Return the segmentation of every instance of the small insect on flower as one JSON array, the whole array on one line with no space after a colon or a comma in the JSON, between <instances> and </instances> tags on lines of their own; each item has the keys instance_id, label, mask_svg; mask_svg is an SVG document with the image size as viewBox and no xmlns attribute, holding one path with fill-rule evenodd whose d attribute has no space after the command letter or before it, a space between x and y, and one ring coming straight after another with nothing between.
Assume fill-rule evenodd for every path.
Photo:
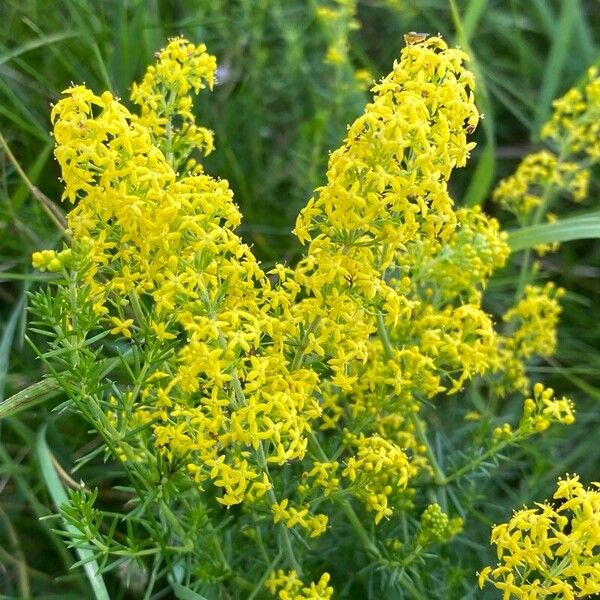
<instances>
[{"instance_id":1,"label":"small insect on flower","mask_svg":"<svg viewBox=\"0 0 600 600\"><path fill-rule=\"evenodd\" d=\"M420 43L425 41L430 35L429 33L420 33L412 31L404 34L404 40L406 45L412 45Z\"/></svg>"}]
</instances>

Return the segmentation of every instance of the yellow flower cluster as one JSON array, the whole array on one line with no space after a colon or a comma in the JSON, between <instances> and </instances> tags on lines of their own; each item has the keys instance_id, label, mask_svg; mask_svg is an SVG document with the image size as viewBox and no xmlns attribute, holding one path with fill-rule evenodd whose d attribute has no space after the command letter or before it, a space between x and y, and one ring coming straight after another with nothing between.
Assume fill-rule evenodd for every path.
<instances>
[{"instance_id":1,"label":"yellow flower cluster","mask_svg":"<svg viewBox=\"0 0 600 600\"><path fill-rule=\"evenodd\" d=\"M578 203L587 198L592 166L600 160L600 79L596 68L591 68L587 75L587 80L582 89L574 88L553 103L553 114L541 131L541 138L556 148L558 153L542 150L524 157L514 174L500 182L493 194L493 199L502 206L516 215L523 225L535 209L534 223L538 221L554 197L560 193Z\"/></svg>"},{"instance_id":2,"label":"yellow flower cluster","mask_svg":"<svg viewBox=\"0 0 600 600\"><path fill-rule=\"evenodd\" d=\"M288 528L292 528L298 525L309 532L311 538L320 536L326 531L328 520L328 516L323 514L315 515L310 515L308 507L304 506L299 509L289 505L289 500L286 498L280 502L272 505L271 510L273 514L273 521L276 523L283 521Z\"/></svg>"},{"instance_id":3,"label":"yellow flower cluster","mask_svg":"<svg viewBox=\"0 0 600 600\"><path fill-rule=\"evenodd\" d=\"M333 589L329 584L330 577L327 572L322 575L317 583L312 583L308 586L305 586L295 571L285 571L280 569L272 572L267 580L265 585L273 595L276 595L279 600L329 600L333 595Z\"/></svg>"},{"instance_id":4,"label":"yellow flower cluster","mask_svg":"<svg viewBox=\"0 0 600 600\"><path fill-rule=\"evenodd\" d=\"M583 155L590 161L594 163L600 160L600 78L597 67L591 67L587 74L587 80L581 88L574 88L570 90L562 97L553 102L553 114L541 131L542 138L550 141L560 148L562 154L575 155Z\"/></svg>"},{"instance_id":5,"label":"yellow flower cluster","mask_svg":"<svg viewBox=\"0 0 600 600\"><path fill-rule=\"evenodd\" d=\"M580 483L578 475L559 480L552 502L536 503L537 507L531 509L525 508L514 513L509 522L493 527L491 541L497 548L499 562L496 567L487 566L479 574L480 588L488 581L503 592L503 599L539 600L546 598L573 600L600 594L600 565L598 561L598 548L600 544L600 483L594 483L588 490Z\"/></svg>"},{"instance_id":6,"label":"yellow flower cluster","mask_svg":"<svg viewBox=\"0 0 600 600\"><path fill-rule=\"evenodd\" d=\"M207 53L204 43L196 46L181 38L174 38L166 48L156 54L157 64L148 68L140 85L133 83L131 97L132 101L140 107L139 123L150 130L154 143L162 150L170 164L176 170L185 164L186 168L201 172L201 168L190 155L194 150L198 150L204 155L208 155L213 149L214 142L212 132L204 127L197 126L192 112L192 103L191 90L196 94L207 86L211 90L215 82L216 64L215 57Z\"/></svg>"},{"instance_id":7,"label":"yellow flower cluster","mask_svg":"<svg viewBox=\"0 0 600 600\"><path fill-rule=\"evenodd\" d=\"M342 472L342 476L348 478L353 485L352 489L353 495L363 500L367 509L375 513L375 523L379 523L383 517L389 518L393 512L392 508L389 504L389 500L406 488L411 470L407 457L403 450L391 441L378 436L365 437L362 433L358 436L346 435L350 439L345 443L349 446L357 448L356 454L347 459L345 468Z\"/></svg>"},{"instance_id":8,"label":"yellow flower cluster","mask_svg":"<svg viewBox=\"0 0 600 600\"><path fill-rule=\"evenodd\" d=\"M195 46L180 38L171 41L131 94L142 115L134 115L108 92L98 96L81 85L68 90L52 111L59 160L65 184L65 198L77 203L67 218L72 247L57 253L45 251L33 256L38 268L67 271L84 291L101 328L118 344L143 350L145 361L109 402L109 418L127 444L118 444L120 460L166 464L227 507L241 503L268 514L287 536L286 526L314 538L325 533L334 514L330 502L357 498L379 523L410 495L409 480L419 472L433 473L419 413L423 401L441 392L456 393L472 377L506 368L524 377L523 359L554 350L558 292L527 290L524 299L505 315L513 334L500 337L481 301L488 279L507 259L509 249L496 221L474 208L455 211L447 188L452 169L463 166L474 144L466 140L480 119L473 99L474 76L463 66L467 56L435 37L409 43L391 73L373 88L373 101L349 128L343 145L330 156L326 181L298 216L295 233L308 248L294 269L278 264L267 274L235 231L242 218L226 181L207 176L191 154L210 152L213 135L193 121L191 93L213 85L216 63L203 46ZM328 575L306 588L294 572L275 571L268 586L282 598L329 598ZM540 390L529 418L538 432L545 421L567 422L569 409ZM296 469L303 482L293 489L282 481L283 467Z\"/></svg>"},{"instance_id":9,"label":"yellow flower cluster","mask_svg":"<svg viewBox=\"0 0 600 600\"><path fill-rule=\"evenodd\" d=\"M564 288L557 288L552 282L548 282L544 287L530 285L525 287L523 298L503 315L503 319L513 330L507 344L517 357L526 359L535 355L544 356L551 356L556 350L556 327L562 309L558 301L565 293Z\"/></svg>"},{"instance_id":10,"label":"yellow flower cluster","mask_svg":"<svg viewBox=\"0 0 600 600\"><path fill-rule=\"evenodd\" d=\"M514 213L522 224L533 210L543 205L546 196L550 190L563 193L576 202L581 202L587 197L590 177L589 170L580 168L579 164L575 162L561 161L554 153L544 150L527 156L522 160L514 174L500 182L494 191L493 199L504 208Z\"/></svg>"},{"instance_id":11,"label":"yellow flower cluster","mask_svg":"<svg viewBox=\"0 0 600 600\"><path fill-rule=\"evenodd\" d=\"M52 250L44 250L32 253L32 266L41 271L56 272L60 271L67 266L71 255L71 249L66 249L60 252L56 252Z\"/></svg>"},{"instance_id":12,"label":"yellow flower cluster","mask_svg":"<svg viewBox=\"0 0 600 600\"><path fill-rule=\"evenodd\" d=\"M478 208L454 212L446 184L454 167L463 166L473 145L466 140L480 118L473 101L473 75L463 67L465 55L436 37L406 46L392 72L373 88L374 98L363 114L349 128L344 144L330 156L326 185L320 188L297 218L295 233L309 248L290 276L299 285L298 298L290 313L306 333L300 349L304 356L326 360L332 376L322 384L322 429L350 430L355 436L370 433L413 452L414 462L410 471L423 464L423 446L416 441L408 414L419 411L419 399L444 391L457 392L468 379L493 367L496 345L492 319L481 307L481 294L491 273L505 263L509 249L496 221L485 216ZM368 496L377 521L391 512L386 500L393 486L385 484ZM362 429L354 430L358 418Z\"/></svg>"},{"instance_id":13,"label":"yellow flower cluster","mask_svg":"<svg viewBox=\"0 0 600 600\"><path fill-rule=\"evenodd\" d=\"M525 373L525 361L535 356L549 357L553 355L557 344L556 329L561 311L559 300L566 293L564 289L556 287L551 281L542 287L531 285L526 286L522 298L501 317L507 327L505 333L496 337L495 370L499 377L496 386L498 393L502 394L509 390L519 390L526 394L531 384Z\"/></svg>"},{"instance_id":14,"label":"yellow flower cluster","mask_svg":"<svg viewBox=\"0 0 600 600\"><path fill-rule=\"evenodd\" d=\"M411 273L403 273L402 262L410 245L418 246L425 240L447 240L454 232L457 220L445 184L454 166L462 166L473 144L466 143L466 132L477 125L478 114L467 89L473 86L472 75L461 66L465 56L459 51L448 49L440 38L432 38L425 44L407 46L391 74L373 88L374 100L349 129L344 145L330 156L326 186L319 189L298 217L295 231L301 241L310 242L307 255L295 269L295 279L311 295L300 302L297 311L309 312L319 319L307 321L307 329L313 322L313 335L332 358L329 362L341 390L350 390L358 376L348 370L352 360L364 361L371 354L369 337L377 328L375 314L383 311L387 326L393 327L412 320L418 300L411 298ZM429 390L430 395L439 391L439 384ZM339 328L344 330L346 339L340 339Z\"/></svg>"},{"instance_id":15,"label":"yellow flower cluster","mask_svg":"<svg viewBox=\"0 0 600 600\"><path fill-rule=\"evenodd\" d=\"M278 464L305 455L308 425L320 412L313 395L318 375L306 369L289 370L283 350L286 331L272 306L283 302L283 291L271 293L269 282L250 250L233 232L241 218L227 183L200 173L176 173L177 157L188 150L186 127L171 141L172 159L153 142L159 116L166 136L172 117L179 124L181 115L153 110L138 119L108 93L98 97L82 86L68 90L54 109L56 155L63 171L67 198L79 201L69 216L73 252L86 267L80 274L82 283L89 286L97 314L105 316L111 334L125 337L142 336L158 349L172 349L137 390L136 409L148 415L155 435L155 445L172 461L184 461L198 484L211 480L225 491L219 500L228 505L241 502L247 494L258 498L271 488L265 473L266 461ZM176 38L160 53L157 67L152 67L133 97L153 105L150 95L163 93L178 98L213 81L215 62L205 51ZM266 458L262 456L262 443L269 442Z\"/></svg>"},{"instance_id":16,"label":"yellow flower cluster","mask_svg":"<svg viewBox=\"0 0 600 600\"><path fill-rule=\"evenodd\" d=\"M312 464L312 469L303 473L301 477L303 483L299 487L300 493L307 493L311 488L321 490L326 498L340 488L340 480L338 472L341 465L336 461L314 461Z\"/></svg>"},{"instance_id":17,"label":"yellow flower cluster","mask_svg":"<svg viewBox=\"0 0 600 600\"><path fill-rule=\"evenodd\" d=\"M496 438L506 440L531 437L531 435L545 431L554 423L568 425L575 423L575 415L572 401L565 397L555 398L553 389L544 387L542 383L536 383L533 387L533 398L528 398L524 401L523 414L516 431L508 423L496 428L494 432Z\"/></svg>"}]
</instances>

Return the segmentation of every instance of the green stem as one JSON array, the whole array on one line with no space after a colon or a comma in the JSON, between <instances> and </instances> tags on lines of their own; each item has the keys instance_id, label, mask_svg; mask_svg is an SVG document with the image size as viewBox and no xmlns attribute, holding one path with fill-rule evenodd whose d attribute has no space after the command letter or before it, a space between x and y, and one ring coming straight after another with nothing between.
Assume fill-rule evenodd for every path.
<instances>
[{"instance_id":1,"label":"green stem","mask_svg":"<svg viewBox=\"0 0 600 600\"><path fill-rule=\"evenodd\" d=\"M283 546L283 551L289 564L296 572L299 577L302 577L302 568L295 555L292 544L290 534L285 524L281 523L279 527ZM245 396L235 369L232 369L232 385L237 401L240 406L246 406L246 401ZM270 478L267 462L262 442L259 442L256 454L259 466L267 475ZM271 506L278 503L278 501L271 483L271 486L266 493L269 502Z\"/></svg>"},{"instance_id":2,"label":"green stem","mask_svg":"<svg viewBox=\"0 0 600 600\"><path fill-rule=\"evenodd\" d=\"M541 200L535 212L530 225L535 225L539 224L547 210L559 191L549 182L545 182ZM524 253L515 297L515 303L523 297L524 290L529 278L529 273L531 262L532 252L532 248L527 248ZM556 168L559 169L561 164L565 158L564 153L561 152L557 159Z\"/></svg>"},{"instance_id":3,"label":"green stem","mask_svg":"<svg viewBox=\"0 0 600 600\"><path fill-rule=\"evenodd\" d=\"M165 148L165 156L168 162L175 171L177 166L174 163L173 140L173 131L172 116L173 104L175 97L175 92L171 90L164 106L164 113L166 117L165 134L166 141Z\"/></svg>"},{"instance_id":4,"label":"green stem","mask_svg":"<svg viewBox=\"0 0 600 600\"><path fill-rule=\"evenodd\" d=\"M389 360L393 358L393 347L390 340L384 320L383 315L380 311L377 315L377 324L378 330L385 352L386 356Z\"/></svg>"},{"instance_id":5,"label":"green stem","mask_svg":"<svg viewBox=\"0 0 600 600\"><path fill-rule=\"evenodd\" d=\"M407 577L406 573L402 573L399 579L400 586L413 598L417 600L427 600L429 598L416 589L414 582Z\"/></svg>"},{"instance_id":6,"label":"green stem","mask_svg":"<svg viewBox=\"0 0 600 600\"><path fill-rule=\"evenodd\" d=\"M347 498L343 498L336 500L344 512L355 532L363 544L366 550L373 556L378 559L381 559L381 553L370 537Z\"/></svg>"},{"instance_id":7,"label":"green stem","mask_svg":"<svg viewBox=\"0 0 600 600\"><path fill-rule=\"evenodd\" d=\"M426 447L426 454L432 468L434 481L437 485L442 486L447 483L447 479L435 456L425 432L421 421L416 414L412 413L409 418L414 427L415 432L415 436L420 443ZM393 348L387 330L382 313L377 313L377 323L379 335L383 345L386 356L390 361L393 357Z\"/></svg>"},{"instance_id":8,"label":"green stem","mask_svg":"<svg viewBox=\"0 0 600 600\"><path fill-rule=\"evenodd\" d=\"M27 410L54 397L62 391L58 382L53 377L48 378L33 384L22 390L0 403L0 419L13 416L22 411Z\"/></svg>"},{"instance_id":9,"label":"green stem","mask_svg":"<svg viewBox=\"0 0 600 600\"><path fill-rule=\"evenodd\" d=\"M450 474L446 478L446 484L450 483L471 472L478 468L481 464L508 446L508 442L501 442L489 449L481 455L470 461L467 464Z\"/></svg>"},{"instance_id":10,"label":"green stem","mask_svg":"<svg viewBox=\"0 0 600 600\"><path fill-rule=\"evenodd\" d=\"M305 351L309 341L310 334L314 333L320 322L321 318L320 316L316 316L306 331L295 354L290 367L290 371L293 371L297 369L301 366L304 356Z\"/></svg>"},{"instance_id":11,"label":"green stem","mask_svg":"<svg viewBox=\"0 0 600 600\"><path fill-rule=\"evenodd\" d=\"M378 559L381 559L381 553L366 531L348 499L343 497L336 497L335 500L340 506L346 515L355 532L368 552ZM319 457L324 462L329 462L329 458L325 453L319 443L314 433L310 431L309 435Z\"/></svg>"},{"instance_id":12,"label":"green stem","mask_svg":"<svg viewBox=\"0 0 600 600\"><path fill-rule=\"evenodd\" d=\"M409 419L413 425L415 436L420 443L426 447L426 454L433 472L433 478L435 483L439 486L443 486L447 484L448 480L443 470L440 466L427 437L422 422L416 414L411 413Z\"/></svg>"}]
</instances>

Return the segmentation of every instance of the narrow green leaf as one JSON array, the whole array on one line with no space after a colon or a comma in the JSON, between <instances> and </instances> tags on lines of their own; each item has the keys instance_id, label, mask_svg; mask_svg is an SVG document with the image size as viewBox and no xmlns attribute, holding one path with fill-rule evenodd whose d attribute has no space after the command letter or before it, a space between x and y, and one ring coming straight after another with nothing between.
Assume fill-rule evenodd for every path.
<instances>
[{"instance_id":1,"label":"narrow green leaf","mask_svg":"<svg viewBox=\"0 0 600 600\"><path fill-rule=\"evenodd\" d=\"M37 39L31 40L27 42L0 55L0 65L5 64L5 63L26 52L61 41L76 37L80 34L76 32L60 32L43 36Z\"/></svg>"},{"instance_id":2,"label":"narrow green leaf","mask_svg":"<svg viewBox=\"0 0 600 600\"><path fill-rule=\"evenodd\" d=\"M38 433L36 444L36 451L43 479L53 501L57 509L69 502L67 495L53 464L52 457L45 438L46 426L43 426ZM91 558L93 555L92 549L81 546L75 549L81 561L85 563L83 567L92 589L96 600L110 600L109 595L102 577L99 573L99 568L96 560ZM80 533L72 526L65 522L65 528L68 533L76 534Z\"/></svg>"},{"instance_id":3,"label":"narrow green leaf","mask_svg":"<svg viewBox=\"0 0 600 600\"><path fill-rule=\"evenodd\" d=\"M37 120L33 117L29 120L25 117L21 116L13 109L5 108L8 104L7 100L3 100L3 105L0 105L0 114L16 125L20 129L20 134L29 133L43 143L47 143L49 137L48 133ZM3 87L1 80L0 83L0 91L2 91ZM18 105L16 108L20 108Z\"/></svg>"},{"instance_id":4,"label":"narrow green leaf","mask_svg":"<svg viewBox=\"0 0 600 600\"><path fill-rule=\"evenodd\" d=\"M10 397L0 403L0 419L11 417L24 410L27 410L50 399L60 393L60 387L57 381L50 376L49 378L31 385Z\"/></svg>"},{"instance_id":5,"label":"narrow green leaf","mask_svg":"<svg viewBox=\"0 0 600 600\"><path fill-rule=\"evenodd\" d=\"M569 241L583 239L600 239L600 210L563 219L558 222L535 225L508 232L508 242L513 252L530 248L540 244Z\"/></svg>"},{"instance_id":6,"label":"narrow green leaf","mask_svg":"<svg viewBox=\"0 0 600 600\"><path fill-rule=\"evenodd\" d=\"M495 174L495 126L492 105L483 70L479 66L476 55L472 48L455 0L450 0L450 7L457 40L470 57L470 68L474 75L477 82L477 93L476 104L485 118L481 121L485 137L485 147L479 158L474 174L465 193L464 202L465 206L474 206L482 204L488 196Z\"/></svg>"},{"instance_id":7,"label":"narrow green leaf","mask_svg":"<svg viewBox=\"0 0 600 600\"><path fill-rule=\"evenodd\" d=\"M6 323L0 339L0 403L4 398L4 391L6 376L8 372L10 353L16 328L18 321L21 316L24 306L25 296L24 293L14 307L7 322ZM0 405L1 410L2 404Z\"/></svg>"},{"instance_id":8,"label":"narrow green leaf","mask_svg":"<svg viewBox=\"0 0 600 600\"><path fill-rule=\"evenodd\" d=\"M534 131L538 131L550 115L551 103L558 93L563 71L569 57L569 49L573 33L575 21L576 3L570 0L562 3L562 9L553 38L549 56L545 66L541 90L538 101L534 127Z\"/></svg>"},{"instance_id":9,"label":"narrow green leaf","mask_svg":"<svg viewBox=\"0 0 600 600\"><path fill-rule=\"evenodd\" d=\"M597 57L597 46L594 40L594 36L592 32L593 26L588 17L579 0L576 0L577 8L575 12L575 17L576 21L575 26L576 31L575 38L581 50L581 59L582 64L591 64Z\"/></svg>"},{"instance_id":10,"label":"narrow green leaf","mask_svg":"<svg viewBox=\"0 0 600 600\"><path fill-rule=\"evenodd\" d=\"M0 271L0 282L7 281L50 281L60 279L60 275L52 273L29 272L27 273L17 273L4 271Z\"/></svg>"},{"instance_id":11,"label":"narrow green leaf","mask_svg":"<svg viewBox=\"0 0 600 600\"><path fill-rule=\"evenodd\" d=\"M551 5L545 0L532 0L532 6L536 11L536 25L541 29L549 36L551 36L554 30L555 20L554 15L551 9Z\"/></svg>"},{"instance_id":12,"label":"narrow green leaf","mask_svg":"<svg viewBox=\"0 0 600 600\"><path fill-rule=\"evenodd\" d=\"M193 591L186 587L174 582L170 584L175 595L178 600L207 600L206 598L198 593Z\"/></svg>"},{"instance_id":13,"label":"narrow green leaf","mask_svg":"<svg viewBox=\"0 0 600 600\"><path fill-rule=\"evenodd\" d=\"M470 180L463 202L466 206L471 207L483 204L491 188L495 173L495 145L490 143L491 136L494 136L493 132L488 132L488 143L484 149L477 163L477 165Z\"/></svg>"},{"instance_id":14,"label":"narrow green leaf","mask_svg":"<svg viewBox=\"0 0 600 600\"><path fill-rule=\"evenodd\" d=\"M485 13L488 4L488 0L470 0L466 8L462 24L465 38L470 40L473 36L482 17Z\"/></svg>"}]
</instances>

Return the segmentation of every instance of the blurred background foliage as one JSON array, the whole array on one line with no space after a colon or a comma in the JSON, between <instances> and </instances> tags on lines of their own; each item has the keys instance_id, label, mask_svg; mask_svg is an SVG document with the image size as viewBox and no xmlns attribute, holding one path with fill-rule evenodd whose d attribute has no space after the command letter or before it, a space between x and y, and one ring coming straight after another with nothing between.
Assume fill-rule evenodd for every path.
<instances>
[{"instance_id":1,"label":"blurred background foliage","mask_svg":"<svg viewBox=\"0 0 600 600\"><path fill-rule=\"evenodd\" d=\"M600 8L596 0L345 0L326 2L314 0L186 0L177 1L143 0L1 0L0 9L0 127L3 140L0 161L0 399L42 379L42 369L25 343L28 290L43 283L43 275L32 271L29 258L34 250L60 246L62 240L39 198L60 199L61 191L49 122L50 106L72 82L127 98L131 81L138 79L167 38L181 33L196 42L203 41L219 62L219 83L213 93L199 96L199 121L216 132L216 150L205 162L209 173L229 180L245 218L240 232L266 265L278 260L292 262L300 249L290 233L297 212L323 180L328 153L342 141L346 127L363 109L371 82L388 72L404 43L403 34L408 31L438 33L469 52L478 81L478 101L485 118L474 137L478 144L470 163L451 183L456 204L483 204L492 214L497 208L488 203L495 182L512 171L522 157L538 147L538 130L550 113L552 100L580 81L588 66L599 62ZM502 463L491 478L468 479L460 491L480 518L447 550L451 576L442 584L447 598L485 597L475 590L474 570L485 563L490 524L507 518L512 507L549 495L557 474L576 470L587 481L598 478L598 407L600 400L600 329L597 310L600 291L599 244L582 241L563 244L560 252L542 257L542 272L567 289L556 358L532 367L537 377L574 398L578 407L578 424L549 435ZM50 410L61 397L31 412L0 421L0 592L10 597L86 597L86 583L79 571L67 571L74 559L52 530L54 522L38 519L55 511L39 472L37 430L47 423L49 444L59 463L69 466L83 446L95 444L77 416ZM441 459L462 446L464 406L453 405L457 399L440 399L438 449ZM519 254L491 284L488 299L491 308L511 303L519 266ZM100 484L103 502L123 502L113 488L111 466L98 461L80 474L90 486ZM114 598L129 597L123 575L112 583ZM597 177L587 204L589 210L598 194ZM515 225L503 213L499 216L508 228Z\"/></svg>"}]
</instances>

